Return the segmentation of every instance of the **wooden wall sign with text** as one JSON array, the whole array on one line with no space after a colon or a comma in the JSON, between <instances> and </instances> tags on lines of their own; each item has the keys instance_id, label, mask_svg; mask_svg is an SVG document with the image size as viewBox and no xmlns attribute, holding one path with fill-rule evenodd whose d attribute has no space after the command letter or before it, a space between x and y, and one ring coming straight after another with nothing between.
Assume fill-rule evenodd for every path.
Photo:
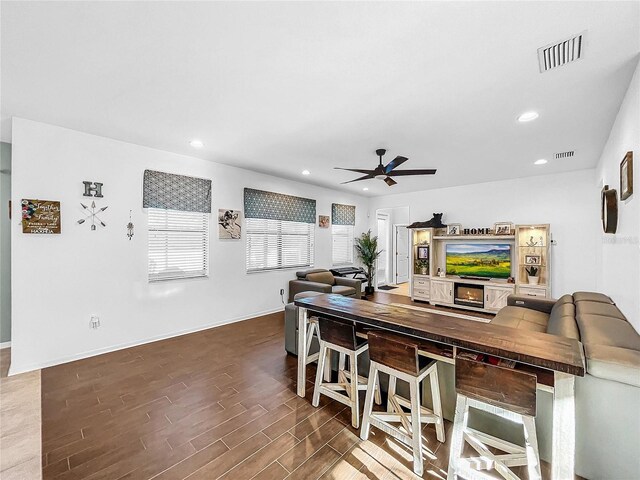
<instances>
[{"instance_id":1,"label":"wooden wall sign with text","mask_svg":"<svg viewBox=\"0 0 640 480\"><path fill-rule=\"evenodd\" d=\"M61 234L60 201L49 201L33 199L22 199L22 221L23 233L48 234Z\"/></svg>"}]
</instances>

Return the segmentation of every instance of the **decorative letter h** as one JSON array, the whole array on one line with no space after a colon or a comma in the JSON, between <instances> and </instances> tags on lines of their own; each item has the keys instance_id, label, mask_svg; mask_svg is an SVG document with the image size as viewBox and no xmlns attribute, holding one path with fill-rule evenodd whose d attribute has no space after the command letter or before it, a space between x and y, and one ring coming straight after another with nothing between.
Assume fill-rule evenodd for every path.
<instances>
[{"instance_id":1,"label":"decorative letter h","mask_svg":"<svg viewBox=\"0 0 640 480\"><path fill-rule=\"evenodd\" d=\"M93 192L95 192L93 196L101 198L103 197L101 191L103 184L98 182L93 183L88 181L83 181L84 187L84 192L83 196L91 197Z\"/></svg>"}]
</instances>

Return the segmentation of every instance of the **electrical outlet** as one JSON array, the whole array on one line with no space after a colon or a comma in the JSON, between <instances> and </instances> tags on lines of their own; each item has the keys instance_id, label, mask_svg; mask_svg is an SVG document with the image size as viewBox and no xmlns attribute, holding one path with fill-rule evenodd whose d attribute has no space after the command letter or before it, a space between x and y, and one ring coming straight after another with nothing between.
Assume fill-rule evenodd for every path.
<instances>
[{"instance_id":1,"label":"electrical outlet","mask_svg":"<svg viewBox=\"0 0 640 480\"><path fill-rule=\"evenodd\" d=\"M93 329L97 329L100 325L100 320L98 316L96 315L91 315L89 327Z\"/></svg>"}]
</instances>

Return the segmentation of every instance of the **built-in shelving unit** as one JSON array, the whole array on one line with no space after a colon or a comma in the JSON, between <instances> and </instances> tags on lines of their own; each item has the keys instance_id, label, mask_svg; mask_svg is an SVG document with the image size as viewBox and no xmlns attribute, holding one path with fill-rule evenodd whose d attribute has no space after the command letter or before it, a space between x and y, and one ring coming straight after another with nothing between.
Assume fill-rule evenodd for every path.
<instances>
[{"instance_id":1,"label":"built-in shelving unit","mask_svg":"<svg viewBox=\"0 0 640 480\"><path fill-rule=\"evenodd\" d=\"M524 295L546 297L551 297L550 252L550 246L551 242L550 229L548 224L540 224L538 225L520 225L516 226L516 263L518 267L515 273L516 284L518 288L518 293ZM532 283L526 270L532 266L538 267L538 278L537 283ZM539 261L535 261L535 257L539 257Z\"/></svg>"},{"instance_id":2,"label":"built-in shelving unit","mask_svg":"<svg viewBox=\"0 0 640 480\"><path fill-rule=\"evenodd\" d=\"M550 297L550 245L551 241L549 224L540 225L517 225L511 235L446 235L444 229L424 228L411 229L411 237L410 262L412 274L410 278L411 299L415 301L424 301L436 305L448 306L476 311L494 313L506 306L508 296L515 293L532 296ZM505 243L511 245L511 281L504 279L475 279L446 274L446 244L466 242L481 243ZM529 280L526 269L532 266L538 267L538 283L534 285L535 279Z\"/></svg>"}]
</instances>

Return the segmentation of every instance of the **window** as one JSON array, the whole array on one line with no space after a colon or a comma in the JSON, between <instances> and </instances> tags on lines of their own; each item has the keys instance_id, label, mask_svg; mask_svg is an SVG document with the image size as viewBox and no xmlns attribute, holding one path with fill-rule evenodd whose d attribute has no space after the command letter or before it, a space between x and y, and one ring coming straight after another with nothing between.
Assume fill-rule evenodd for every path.
<instances>
[{"instance_id":1,"label":"window","mask_svg":"<svg viewBox=\"0 0 640 480\"><path fill-rule=\"evenodd\" d=\"M354 248L354 226L350 225L332 225L332 261L333 265L353 264Z\"/></svg>"},{"instance_id":2,"label":"window","mask_svg":"<svg viewBox=\"0 0 640 480\"><path fill-rule=\"evenodd\" d=\"M277 269L305 267L314 265L314 228L315 224L291 221L256 218L246 218L245 222L246 238L246 266L247 272L252 272Z\"/></svg>"},{"instance_id":3,"label":"window","mask_svg":"<svg viewBox=\"0 0 640 480\"><path fill-rule=\"evenodd\" d=\"M172 279L199 277L206 277L208 273L208 248L209 214L204 212L181 211L158 208L148 208L148 257L149 261L148 268L149 282Z\"/></svg>"}]
</instances>

